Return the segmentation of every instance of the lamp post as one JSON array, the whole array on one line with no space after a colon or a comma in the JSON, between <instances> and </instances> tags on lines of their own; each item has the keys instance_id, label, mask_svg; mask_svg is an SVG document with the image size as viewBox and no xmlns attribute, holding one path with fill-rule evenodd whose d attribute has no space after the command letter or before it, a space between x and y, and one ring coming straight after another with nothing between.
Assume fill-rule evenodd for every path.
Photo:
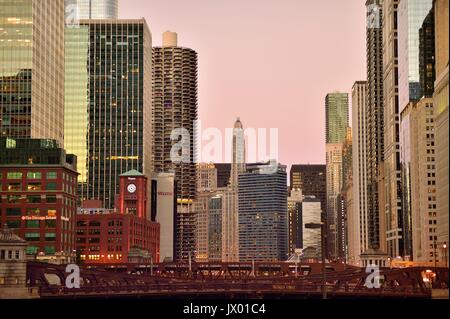
<instances>
[{"instance_id":1,"label":"lamp post","mask_svg":"<svg viewBox=\"0 0 450 319\"><path fill-rule=\"evenodd\" d=\"M309 223L305 224L305 228L308 229L316 229L320 228L321 230L321 243L322 249L321 253L322 261L322 295L323 299L327 299L326 275L325 260L325 239L326 233L324 229L325 227L325 222L322 221L321 223Z\"/></svg>"}]
</instances>

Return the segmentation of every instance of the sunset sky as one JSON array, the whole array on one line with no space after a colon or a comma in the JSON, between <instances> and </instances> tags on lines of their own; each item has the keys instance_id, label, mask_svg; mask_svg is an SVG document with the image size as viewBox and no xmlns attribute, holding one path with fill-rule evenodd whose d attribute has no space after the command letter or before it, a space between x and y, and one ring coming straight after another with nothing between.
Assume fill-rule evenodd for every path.
<instances>
[{"instance_id":1,"label":"sunset sky","mask_svg":"<svg viewBox=\"0 0 450 319\"><path fill-rule=\"evenodd\" d=\"M146 18L153 37L153 46L161 46L161 33L168 30L178 32L178 45L195 49L199 55L199 115L203 128L215 127L223 131L231 127L238 115L246 128L279 128L279 162L289 165L296 163L325 163L325 121L324 101L326 93L335 91L350 92L354 81L366 79L365 44L365 0L317 0L313 1L299 0L121 0L119 12L121 18Z\"/></svg>"}]
</instances>

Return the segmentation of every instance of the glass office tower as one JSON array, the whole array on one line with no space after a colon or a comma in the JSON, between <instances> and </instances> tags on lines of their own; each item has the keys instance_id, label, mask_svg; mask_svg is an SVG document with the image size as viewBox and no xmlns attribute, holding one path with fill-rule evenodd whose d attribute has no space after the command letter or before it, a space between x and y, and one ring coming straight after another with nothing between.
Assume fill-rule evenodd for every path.
<instances>
[{"instance_id":1,"label":"glass office tower","mask_svg":"<svg viewBox=\"0 0 450 319\"><path fill-rule=\"evenodd\" d=\"M80 181L81 200L100 199L107 209L115 206L115 196L118 192L119 175L133 169L143 173L147 176L151 176L151 72L151 34L144 19L138 20L80 20L80 29L68 31L67 45L68 49L67 63L68 67L66 102L66 118L68 149L78 156L81 168L86 174Z\"/></svg>"},{"instance_id":2,"label":"glass office tower","mask_svg":"<svg viewBox=\"0 0 450 319\"><path fill-rule=\"evenodd\" d=\"M44 138L56 139L63 148L64 132L64 0L0 0L0 131L2 136Z\"/></svg>"},{"instance_id":3,"label":"glass office tower","mask_svg":"<svg viewBox=\"0 0 450 319\"><path fill-rule=\"evenodd\" d=\"M78 10L78 19L118 19L118 0L65 0L66 8L66 14L69 14L68 10L70 10L75 6Z\"/></svg>"},{"instance_id":4,"label":"glass office tower","mask_svg":"<svg viewBox=\"0 0 450 319\"><path fill-rule=\"evenodd\" d=\"M248 172L238 175L239 235L239 261L244 262L253 261L282 261L287 259L288 247L288 227L287 204L287 175L285 166L279 165L276 173L271 174L263 173L265 165L256 165L248 168Z\"/></svg>"},{"instance_id":5,"label":"glass office tower","mask_svg":"<svg viewBox=\"0 0 450 319\"><path fill-rule=\"evenodd\" d=\"M349 124L349 98L347 93L334 92L327 94L325 102L326 108L326 144L343 143L346 137L348 124Z\"/></svg>"}]
</instances>

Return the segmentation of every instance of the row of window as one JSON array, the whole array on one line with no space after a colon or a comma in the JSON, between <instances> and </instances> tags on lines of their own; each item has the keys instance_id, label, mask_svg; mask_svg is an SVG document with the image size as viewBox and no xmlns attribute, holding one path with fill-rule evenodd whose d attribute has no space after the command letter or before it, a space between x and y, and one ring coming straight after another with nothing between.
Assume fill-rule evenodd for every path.
<instances>
[{"instance_id":1,"label":"row of window","mask_svg":"<svg viewBox=\"0 0 450 319\"><path fill-rule=\"evenodd\" d=\"M48 195L44 198L40 195L30 195L26 196L22 195L8 195L6 198L6 202L10 204L17 204L24 201L27 203L56 203L57 199L56 195Z\"/></svg>"},{"instance_id":2,"label":"row of window","mask_svg":"<svg viewBox=\"0 0 450 319\"><path fill-rule=\"evenodd\" d=\"M27 208L26 211L26 215L29 216L41 216L41 213L47 213L44 215L52 217L56 217L57 213L56 209L51 208L49 209L31 208ZM22 208L20 207L9 207L11 208L6 208L6 216L22 216ZM1 209L0 211L0 216L1 214Z\"/></svg>"},{"instance_id":3,"label":"row of window","mask_svg":"<svg viewBox=\"0 0 450 319\"><path fill-rule=\"evenodd\" d=\"M41 241L41 237L40 233L36 232L28 232L30 233L25 233L25 239L28 241ZM44 237L45 241L55 241L56 239L56 233L54 232L47 232L49 233L45 233Z\"/></svg>"},{"instance_id":4,"label":"row of window","mask_svg":"<svg viewBox=\"0 0 450 319\"><path fill-rule=\"evenodd\" d=\"M44 188L41 183L30 182L26 184L26 191L39 191L44 190ZM7 190L10 191L22 191L22 183L18 182L16 183L8 183L7 186ZM55 182L47 182L45 188L45 190L53 190L53 191L57 190L57 183ZM1 182L0 184L0 191L1 189Z\"/></svg>"},{"instance_id":5,"label":"row of window","mask_svg":"<svg viewBox=\"0 0 450 319\"><path fill-rule=\"evenodd\" d=\"M6 174L7 179L22 179L24 175L22 172L7 172L7 176ZM42 172L35 172L29 171L31 172L27 172L26 177L28 179L42 179ZM57 177L57 172L47 172L46 174L46 178L49 179L56 179ZM2 178L2 174L0 172L0 178Z\"/></svg>"},{"instance_id":6,"label":"row of window","mask_svg":"<svg viewBox=\"0 0 450 319\"><path fill-rule=\"evenodd\" d=\"M45 228L52 229L56 228L56 220L47 220L40 222L42 221L36 220L27 220L29 221L24 221L24 227L33 229L34 228L41 228L42 224ZM21 228L22 222L19 220L10 220L5 223L9 227L7 228L16 229Z\"/></svg>"}]
</instances>

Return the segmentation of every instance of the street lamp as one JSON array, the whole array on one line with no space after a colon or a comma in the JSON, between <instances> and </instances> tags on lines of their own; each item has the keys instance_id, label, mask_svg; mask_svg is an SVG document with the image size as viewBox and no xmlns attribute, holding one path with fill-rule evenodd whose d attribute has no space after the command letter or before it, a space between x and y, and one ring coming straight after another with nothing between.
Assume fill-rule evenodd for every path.
<instances>
[{"instance_id":1,"label":"street lamp","mask_svg":"<svg viewBox=\"0 0 450 319\"><path fill-rule=\"evenodd\" d=\"M324 230L325 224L326 223L323 222L319 223L309 223L305 224L305 228L308 229L316 229L320 228L321 230L321 243L322 249L321 253L322 261L322 289L323 299L327 299L326 275L325 262L325 240L324 236L326 232Z\"/></svg>"},{"instance_id":2,"label":"street lamp","mask_svg":"<svg viewBox=\"0 0 450 319\"><path fill-rule=\"evenodd\" d=\"M447 269L447 244L448 243L444 242L443 247L442 245L444 252L444 258L445 266Z\"/></svg>"}]
</instances>

